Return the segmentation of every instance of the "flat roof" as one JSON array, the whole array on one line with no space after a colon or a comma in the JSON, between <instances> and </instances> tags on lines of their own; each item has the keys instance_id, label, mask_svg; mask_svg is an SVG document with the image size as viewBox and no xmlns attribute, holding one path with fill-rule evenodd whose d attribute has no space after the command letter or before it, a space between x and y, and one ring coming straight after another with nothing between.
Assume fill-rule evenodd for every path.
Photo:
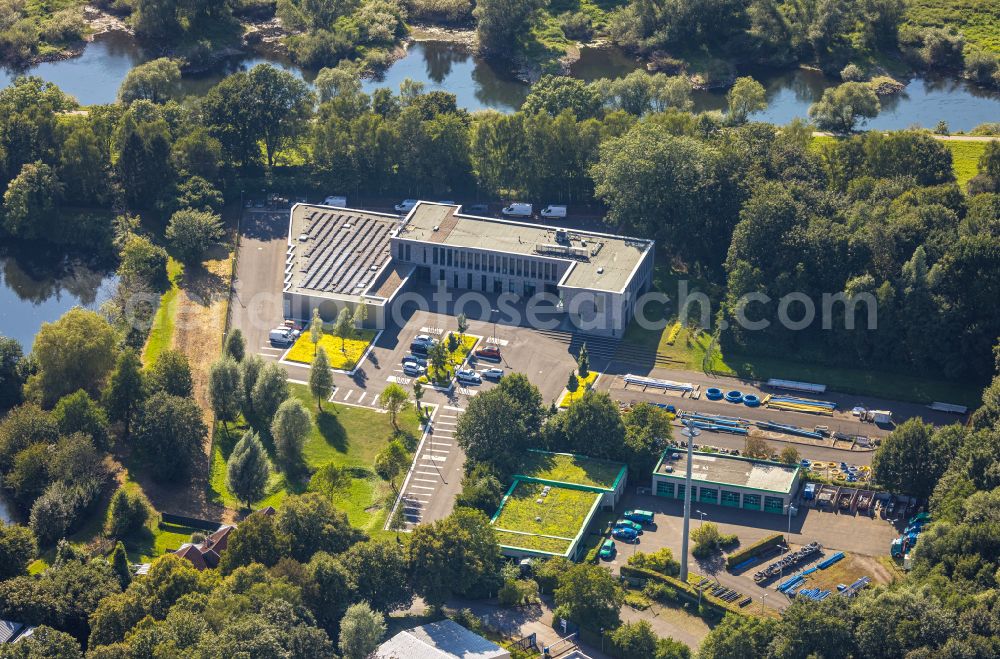
<instances>
[{"instance_id":1,"label":"flat roof","mask_svg":"<svg viewBox=\"0 0 1000 659\"><path fill-rule=\"evenodd\" d=\"M788 495L799 470L799 466L714 453L704 453L695 451L693 455L692 466L692 480L707 484L726 485ZM656 470L657 475L683 480L686 474L687 462L687 451L669 447L664 453ZM675 461L669 458L674 454L680 456Z\"/></svg>"},{"instance_id":2,"label":"flat roof","mask_svg":"<svg viewBox=\"0 0 1000 659\"><path fill-rule=\"evenodd\" d=\"M591 514L604 496L601 492L544 484L515 477L515 481L502 501L498 510L491 521L501 546L566 555L586 525Z\"/></svg>"},{"instance_id":3,"label":"flat roof","mask_svg":"<svg viewBox=\"0 0 1000 659\"><path fill-rule=\"evenodd\" d=\"M421 201L410 211L399 234L400 238L455 247L469 248L546 258L570 263L570 267L560 283L561 286L619 292L626 287L642 258L652 248L652 241L571 229L567 229L568 241L558 242L556 236L557 227L475 216L459 213L459 206Z\"/></svg>"},{"instance_id":4,"label":"flat roof","mask_svg":"<svg viewBox=\"0 0 1000 659\"><path fill-rule=\"evenodd\" d=\"M383 289L386 279L384 271L391 266L391 239L399 225L399 219L393 216L350 209L298 204L293 207L290 215L288 268L286 272L285 291L326 296L360 296L376 285Z\"/></svg>"},{"instance_id":5,"label":"flat roof","mask_svg":"<svg viewBox=\"0 0 1000 659\"><path fill-rule=\"evenodd\" d=\"M530 449L526 453L521 465L517 472L518 476L553 482L573 484L612 491L624 474L625 464L566 453L559 453Z\"/></svg>"},{"instance_id":6,"label":"flat roof","mask_svg":"<svg viewBox=\"0 0 1000 659\"><path fill-rule=\"evenodd\" d=\"M380 659L504 659L510 657L509 652L485 638L448 619L444 619L400 632L385 642L375 651L374 656Z\"/></svg>"}]
</instances>

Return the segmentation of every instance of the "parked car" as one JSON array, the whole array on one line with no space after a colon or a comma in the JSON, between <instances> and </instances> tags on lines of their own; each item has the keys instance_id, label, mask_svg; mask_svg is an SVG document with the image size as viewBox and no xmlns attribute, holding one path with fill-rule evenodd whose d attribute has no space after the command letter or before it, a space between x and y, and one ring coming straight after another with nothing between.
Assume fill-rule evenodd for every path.
<instances>
[{"instance_id":1,"label":"parked car","mask_svg":"<svg viewBox=\"0 0 1000 659\"><path fill-rule=\"evenodd\" d=\"M638 541L638 533L635 529L628 527L615 527L612 532L612 537L616 539L631 543Z\"/></svg>"},{"instance_id":2,"label":"parked car","mask_svg":"<svg viewBox=\"0 0 1000 659\"><path fill-rule=\"evenodd\" d=\"M469 369L459 369L456 373L456 377L459 382L477 384L482 384L482 377L476 371Z\"/></svg>"},{"instance_id":3,"label":"parked car","mask_svg":"<svg viewBox=\"0 0 1000 659\"><path fill-rule=\"evenodd\" d=\"M434 344L424 342L414 341L410 346L410 352L414 355L420 357L426 357L428 354L430 346Z\"/></svg>"},{"instance_id":4,"label":"parked car","mask_svg":"<svg viewBox=\"0 0 1000 659\"><path fill-rule=\"evenodd\" d=\"M611 539L606 539L603 543L599 552L600 559L611 560L616 553L616 547L614 541Z\"/></svg>"},{"instance_id":5,"label":"parked car","mask_svg":"<svg viewBox=\"0 0 1000 659\"><path fill-rule=\"evenodd\" d=\"M414 208L419 201L415 199L406 199L399 203L394 206L395 210L399 213L407 213Z\"/></svg>"},{"instance_id":6,"label":"parked car","mask_svg":"<svg viewBox=\"0 0 1000 659\"><path fill-rule=\"evenodd\" d=\"M425 334L418 334L414 339L415 342L434 343L437 341L432 336Z\"/></svg>"},{"instance_id":7,"label":"parked car","mask_svg":"<svg viewBox=\"0 0 1000 659\"><path fill-rule=\"evenodd\" d=\"M427 361L425 358L413 355L408 355L402 358L402 362L404 365L410 363L422 367L427 367Z\"/></svg>"},{"instance_id":8,"label":"parked car","mask_svg":"<svg viewBox=\"0 0 1000 659\"><path fill-rule=\"evenodd\" d=\"M501 354L499 348L491 346L487 346L476 350L475 355L477 358L497 362L501 361Z\"/></svg>"},{"instance_id":9,"label":"parked car","mask_svg":"<svg viewBox=\"0 0 1000 659\"><path fill-rule=\"evenodd\" d=\"M533 215L533 205L529 203L525 203L515 202L502 209L501 213L506 217L529 218Z\"/></svg>"},{"instance_id":10,"label":"parked car","mask_svg":"<svg viewBox=\"0 0 1000 659\"><path fill-rule=\"evenodd\" d=\"M548 219L565 219L567 216L567 206L563 205L549 205L540 212L541 217Z\"/></svg>"},{"instance_id":11,"label":"parked car","mask_svg":"<svg viewBox=\"0 0 1000 659\"><path fill-rule=\"evenodd\" d=\"M654 513L650 511L637 509L635 510L628 510L623 513L623 517L628 520L640 523L644 525L652 524L654 521Z\"/></svg>"},{"instance_id":12,"label":"parked car","mask_svg":"<svg viewBox=\"0 0 1000 659\"><path fill-rule=\"evenodd\" d=\"M476 214L484 214L489 213L489 205L482 203L478 203L462 207L463 213Z\"/></svg>"},{"instance_id":13,"label":"parked car","mask_svg":"<svg viewBox=\"0 0 1000 659\"><path fill-rule=\"evenodd\" d=\"M323 204L327 206L340 207L342 208L347 206L347 196L338 196L334 195L326 197Z\"/></svg>"},{"instance_id":14,"label":"parked car","mask_svg":"<svg viewBox=\"0 0 1000 659\"><path fill-rule=\"evenodd\" d=\"M498 380L502 378L504 374L504 369L499 367L490 367L492 368L483 369L481 372L482 377L490 379Z\"/></svg>"},{"instance_id":15,"label":"parked car","mask_svg":"<svg viewBox=\"0 0 1000 659\"><path fill-rule=\"evenodd\" d=\"M413 377L417 377L422 375L426 372L426 368L422 366L412 363L407 363L403 365L403 371L405 375Z\"/></svg>"},{"instance_id":16,"label":"parked car","mask_svg":"<svg viewBox=\"0 0 1000 659\"><path fill-rule=\"evenodd\" d=\"M272 345L283 346L288 346L292 345L297 337L294 335L292 331L284 327L280 327L271 330L269 334L269 341Z\"/></svg>"},{"instance_id":17,"label":"parked car","mask_svg":"<svg viewBox=\"0 0 1000 659\"><path fill-rule=\"evenodd\" d=\"M642 525L636 522L629 520L621 519L614 524L615 528L630 528L634 530L638 533L641 533L643 529Z\"/></svg>"},{"instance_id":18,"label":"parked car","mask_svg":"<svg viewBox=\"0 0 1000 659\"><path fill-rule=\"evenodd\" d=\"M301 335L302 327L293 320L287 318L282 324L282 326L288 329L297 337Z\"/></svg>"}]
</instances>

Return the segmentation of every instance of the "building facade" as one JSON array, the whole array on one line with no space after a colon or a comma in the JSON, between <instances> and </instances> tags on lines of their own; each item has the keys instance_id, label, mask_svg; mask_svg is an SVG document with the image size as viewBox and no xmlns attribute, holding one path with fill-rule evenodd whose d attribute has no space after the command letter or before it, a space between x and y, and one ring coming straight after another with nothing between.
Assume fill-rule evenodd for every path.
<instances>
[{"instance_id":1,"label":"building facade","mask_svg":"<svg viewBox=\"0 0 1000 659\"><path fill-rule=\"evenodd\" d=\"M692 457L692 502L780 514L785 514L798 493L801 480L801 470L799 466L742 457L695 451ZM652 475L651 492L657 496L681 500L685 498L687 458L686 451L670 447L663 454Z\"/></svg>"}]
</instances>

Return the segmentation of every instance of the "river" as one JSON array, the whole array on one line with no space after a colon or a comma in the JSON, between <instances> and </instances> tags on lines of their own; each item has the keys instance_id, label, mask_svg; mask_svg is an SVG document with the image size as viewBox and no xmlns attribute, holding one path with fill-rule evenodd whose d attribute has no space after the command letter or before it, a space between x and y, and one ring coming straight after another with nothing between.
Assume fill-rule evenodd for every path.
<instances>
[{"instance_id":1,"label":"river","mask_svg":"<svg viewBox=\"0 0 1000 659\"><path fill-rule=\"evenodd\" d=\"M456 94L458 105L471 111L489 109L507 112L518 109L529 88L509 74L472 55L463 45L441 41L421 41L410 44L407 54L375 79L364 80L364 89L369 92L381 86L396 89L406 77L425 83L427 91L442 90ZM981 123L1000 120L1000 94L984 90L962 80L917 77L910 80L902 94L883 100L882 113L865 127L877 129L899 129L915 126L932 128L943 118L952 131L967 131ZM113 103L120 83L132 67L151 58L125 33L108 33L98 36L78 58L39 64L24 71L55 83L84 104ZM795 118L806 118L809 106L821 97L823 90L838 83L813 71L795 70L782 72L762 71L753 73L767 89L768 109L754 115L753 119L783 124ZM200 95L228 74L266 61L311 81L316 72L302 71L278 55L252 54L229 59L208 75L185 76L181 86L183 95ZM570 72L584 80L625 75L640 65L619 50L585 47ZM724 90L694 92L695 110L722 109L726 103ZM0 87L7 86L18 72L0 69Z\"/></svg>"}]
</instances>

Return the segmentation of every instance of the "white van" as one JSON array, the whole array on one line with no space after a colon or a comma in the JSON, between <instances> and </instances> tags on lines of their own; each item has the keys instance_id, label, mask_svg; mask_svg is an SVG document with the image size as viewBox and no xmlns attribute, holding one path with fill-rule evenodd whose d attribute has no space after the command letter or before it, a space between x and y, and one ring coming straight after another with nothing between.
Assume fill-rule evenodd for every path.
<instances>
[{"instance_id":1,"label":"white van","mask_svg":"<svg viewBox=\"0 0 1000 659\"><path fill-rule=\"evenodd\" d=\"M533 213L533 205L529 203L525 203L515 202L502 209L501 213L507 217L516 217L520 218L531 217Z\"/></svg>"},{"instance_id":2,"label":"white van","mask_svg":"<svg viewBox=\"0 0 1000 659\"><path fill-rule=\"evenodd\" d=\"M347 196L328 196L324 201L324 205L329 206L341 208L347 208Z\"/></svg>"},{"instance_id":3,"label":"white van","mask_svg":"<svg viewBox=\"0 0 1000 659\"><path fill-rule=\"evenodd\" d=\"M563 205L549 205L540 212L541 217L548 219L565 219L567 216L567 206Z\"/></svg>"},{"instance_id":4,"label":"white van","mask_svg":"<svg viewBox=\"0 0 1000 659\"><path fill-rule=\"evenodd\" d=\"M285 327L279 327L271 330L269 334L269 341L272 345L283 346L288 346L294 343L295 338L293 332L289 329Z\"/></svg>"},{"instance_id":5,"label":"white van","mask_svg":"<svg viewBox=\"0 0 1000 659\"><path fill-rule=\"evenodd\" d=\"M419 200L413 199L406 199L399 203L394 206L395 210L399 213L407 213L414 208L418 201Z\"/></svg>"}]
</instances>

